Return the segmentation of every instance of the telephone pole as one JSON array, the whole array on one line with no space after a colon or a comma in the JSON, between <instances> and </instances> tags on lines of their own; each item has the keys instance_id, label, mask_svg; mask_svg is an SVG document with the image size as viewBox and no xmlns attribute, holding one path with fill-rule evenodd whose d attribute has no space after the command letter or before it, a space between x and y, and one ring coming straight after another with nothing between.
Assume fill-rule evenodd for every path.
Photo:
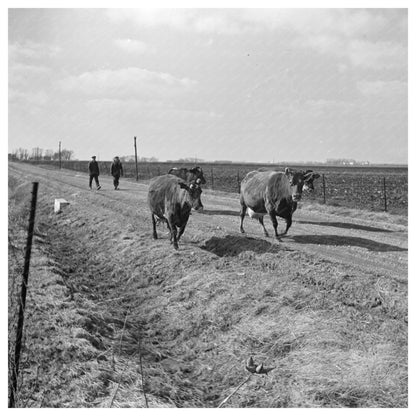
<instances>
[{"instance_id":1,"label":"telephone pole","mask_svg":"<svg viewBox=\"0 0 416 416\"><path fill-rule=\"evenodd\" d=\"M135 154L135 158L136 174L136 181L138 181L138 166L137 155L137 151L136 136L134 136L134 142Z\"/></svg>"},{"instance_id":2,"label":"telephone pole","mask_svg":"<svg viewBox=\"0 0 416 416\"><path fill-rule=\"evenodd\" d=\"M61 141L59 141L59 169L61 169Z\"/></svg>"}]
</instances>

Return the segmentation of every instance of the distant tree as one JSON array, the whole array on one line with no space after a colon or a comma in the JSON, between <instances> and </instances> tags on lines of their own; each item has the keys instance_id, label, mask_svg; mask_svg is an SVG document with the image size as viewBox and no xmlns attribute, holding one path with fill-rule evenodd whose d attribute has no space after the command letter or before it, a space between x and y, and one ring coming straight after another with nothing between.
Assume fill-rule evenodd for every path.
<instances>
[{"instance_id":1,"label":"distant tree","mask_svg":"<svg viewBox=\"0 0 416 416\"><path fill-rule=\"evenodd\" d=\"M9 160L18 160L18 150L14 150L10 153L9 154Z\"/></svg>"},{"instance_id":2,"label":"distant tree","mask_svg":"<svg viewBox=\"0 0 416 416\"><path fill-rule=\"evenodd\" d=\"M133 155L129 155L125 156L121 156L120 158L121 162L131 162L135 161L135 156Z\"/></svg>"},{"instance_id":3,"label":"distant tree","mask_svg":"<svg viewBox=\"0 0 416 416\"><path fill-rule=\"evenodd\" d=\"M32 151L30 159L35 160L37 161L42 159L43 151L44 150L38 147L36 147L32 149Z\"/></svg>"},{"instance_id":4,"label":"distant tree","mask_svg":"<svg viewBox=\"0 0 416 416\"><path fill-rule=\"evenodd\" d=\"M29 154L28 150L23 148L19 148L17 151L19 161L20 160L28 160L29 158Z\"/></svg>"},{"instance_id":5,"label":"distant tree","mask_svg":"<svg viewBox=\"0 0 416 416\"><path fill-rule=\"evenodd\" d=\"M74 152L72 150L62 149L61 152L61 160L63 160L67 161L72 160ZM53 152L53 160L59 160L59 152L55 152L54 154Z\"/></svg>"},{"instance_id":6,"label":"distant tree","mask_svg":"<svg viewBox=\"0 0 416 416\"><path fill-rule=\"evenodd\" d=\"M153 156L149 157L138 157L138 162L158 162L159 160L159 159ZM120 160L123 162L134 162L135 160L135 156L133 155L130 155L126 156L120 156Z\"/></svg>"},{"instance_id":7,"label":"distant tree","mask_svg":"<svg viewBox=\"0 0 416 416\"><path fill-rule=\"evenodd\" d=\"M61 159L64 160L68 161L72 159L74 152L71 150L70 150L65 149L61 150Z\"/></svg>"},{"instance_id":8,"label":"distant tree","mask_svg":"<svg viewBox=\"0 0 416 416\"><path fill-rule=\"evenodd\" d=\"M54 152L53 150L49 149L47 149L47 151L46 149L43 157L43 160L48 161L49 161L53 160Z\"/></svg>"}]
</instances>

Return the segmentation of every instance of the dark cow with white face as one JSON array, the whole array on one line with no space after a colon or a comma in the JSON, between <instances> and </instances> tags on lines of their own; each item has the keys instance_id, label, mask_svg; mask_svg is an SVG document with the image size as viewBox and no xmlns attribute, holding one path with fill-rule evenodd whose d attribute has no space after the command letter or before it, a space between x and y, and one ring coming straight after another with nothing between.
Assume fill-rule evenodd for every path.
<instances>
[{"instance_id":1,"label":"dark cow with white face","mask_svg":"<svg viewBox=\"0 0 416 416\"><path fill-rule=\"evenodd\" d=\"M153 238L157 240L156 223L156 217L161 220L166 222L171 235L170 239L173 244L175 249L178 249L178 242L184 231L188 221L192 208L197 209L201 208L200 197L202 191L199 183L194 182L187 184L181 179L173 175L168 174L153 178L150 182L148 194L148 203L151 213L153 229ZM179 227L179 234L177 229Z\"/></svg>"},{"instance_id":2,"label":"dark cow with white face","mask_svg":"<svg viewBox=\"0 0 416 416\"><path fill-rule=\"evenodd\" d=\"M240 231L244 234L243 221L247 210L250 218L257 218L262 226L265 236L269 235L265 228L263 220L264 215L269 214L274 228L276 238L278 237L277 226L277 216L283 217L286 221L286 231L282 234L286 234L292 223L292 216L297 207L297 202L301 200L302 191L309 191L313 190L313 180L318 178L320 175L311 171L294 171L286 167L285 172L267 171L253 171L248 173L241 183L240 200L241 208L240 215L241 219L240 224Z\"/></svg>"},{"instance_id":3,"label":"dark cow with white face","mask_svg":"<svg viewBox=\"0 0 416 416\"><path fill-rule=\"evenodd\" d=\"M187 183L189 184L193 182L197 182L197 180L200 185L206 184L206 182L202 169L198 166L195 167L190 169L184 168L171 168L168 173L169 174L174 175L182 179ZM199 204L203 210L203 205L201 200L199 198Z\"/></svg>"}]
</instances>

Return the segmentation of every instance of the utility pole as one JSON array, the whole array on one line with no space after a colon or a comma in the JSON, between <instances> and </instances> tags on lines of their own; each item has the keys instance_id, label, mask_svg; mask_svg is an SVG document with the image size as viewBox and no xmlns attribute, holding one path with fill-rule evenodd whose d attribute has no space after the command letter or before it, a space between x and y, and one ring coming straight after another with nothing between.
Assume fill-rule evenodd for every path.
<instances>
[{"instance_id":1,"label":"utility pole","mask_svg":"<svg viewBox=\"0 0 416 416\"><path fill-rule=\"evenodd\" d=\"M138 166L137 155L137 151L136 136L134 136L134 142L135 154L135 158L136 174L136 181L138 181Z\"/></svg>"},{"instance_id":2,"label":"utility pole","mask_svg":"<svg viewBox=\"0 0 416 416\"><path fill-rule=\"evenodd\" d=\"M59 169L61 169L61 141L59 141Z\"/></svg>"}]
</instances>

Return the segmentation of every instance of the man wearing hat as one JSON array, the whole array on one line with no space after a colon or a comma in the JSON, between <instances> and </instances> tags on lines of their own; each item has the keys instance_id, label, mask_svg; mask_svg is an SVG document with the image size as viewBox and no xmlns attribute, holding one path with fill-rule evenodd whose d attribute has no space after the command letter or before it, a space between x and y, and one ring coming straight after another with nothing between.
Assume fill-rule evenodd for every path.
<instances>
[{"instance_id":1,"label":"man wearing hat","mask_svg":"<svg viewBox=\"0 0 416 416\"><path fill-rule=\"evenodd\" d=\"M96 160L96 156L92 156L92 160L90 161L88 166L89 172L89 188L92 189L92 182L94 178L96 184L97 190L101 189L98 178L99 174L99 168L98 163Z\"/></svg>"},{"instance_id":2,"label":"man wearing hat","mask_svg":"<svg viewBox=\"0 0 416 416\"><path fill-rule=\"evenodd\" d=\"M119 180L120 176L123 176L123 168L120 160L118 156L114 156L113 162L111 166L110 172L114 179L113 178L114 189L117 190L119 185Z\"/></svg>"}]
</instances>

